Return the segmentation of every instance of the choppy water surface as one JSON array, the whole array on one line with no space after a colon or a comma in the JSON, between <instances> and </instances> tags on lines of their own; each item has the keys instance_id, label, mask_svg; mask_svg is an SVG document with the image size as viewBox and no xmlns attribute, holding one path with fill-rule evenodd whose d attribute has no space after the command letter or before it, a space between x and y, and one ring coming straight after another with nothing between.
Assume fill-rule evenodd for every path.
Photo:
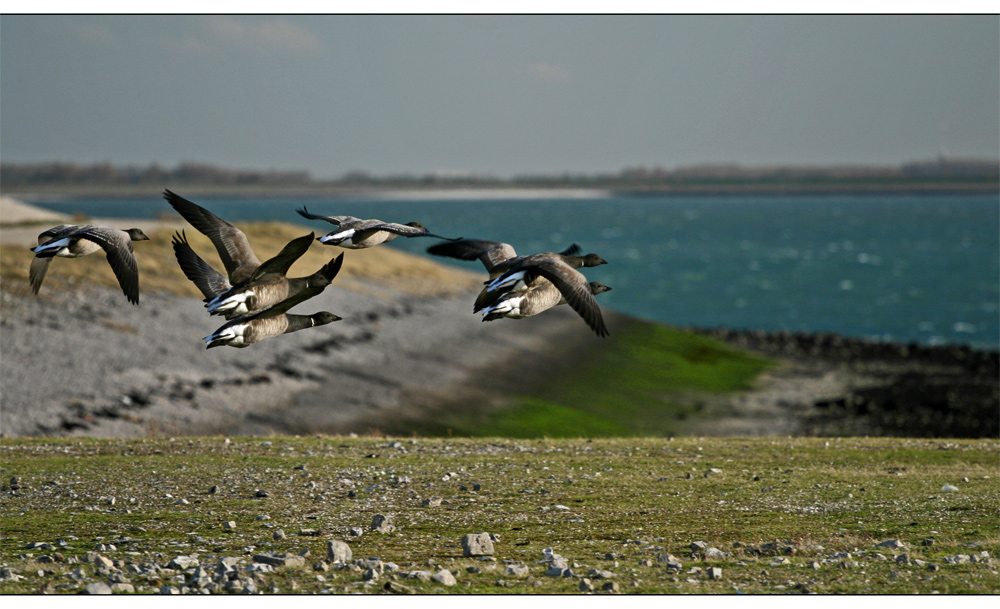
<instances>
[{"instance_id":1,"label":"choppy water surface","mask_svg":"<svg viewBox=\"0 0 1000 609\"><path fill-rule=\"evenodd\" d=\"M333 229L332 225L304 220L293 211L305 204L313 214L368 216L396 222L420 221L436 234L505 241L522 254L560 250L573 243L610 261L608 265L584 270L587 277L614 287L599 298L602 304L626 313L677 325L825 332L927 344L955 343L996 349L1000 343L1000 199L995 195L910 195L714 196L621 197L569 199L404 200L301 198L296 199L191 197L228 221L277 220L299 223L319 233ZM32 201L50 209L107 217L151 217L175 213L157 193L143 199ZM390 245L420 255L435 240L400 238ZM481 265L437 258L479 271Z\"/></svg>"}]
</instances>

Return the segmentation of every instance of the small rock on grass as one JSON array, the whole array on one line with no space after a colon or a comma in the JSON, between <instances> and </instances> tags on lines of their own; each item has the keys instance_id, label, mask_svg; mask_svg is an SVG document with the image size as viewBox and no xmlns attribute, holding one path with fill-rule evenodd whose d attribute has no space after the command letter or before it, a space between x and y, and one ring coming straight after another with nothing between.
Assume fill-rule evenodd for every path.
<instances>
[{"instance_id":1,"label":"small rock on grass","mask_svg":"<svg viewBox=\"0 0 1000 609\"><path fill-rule=\"evenodd\" d=\"M331 563L348 563L352 558L352 551L349 545L343 541L335 540L327 541L327 560Z\"/></svg>"},{"instance_id":2,"label":"small rock on grass","mask_svg":"<svg viewBox=\"0 0 1000 609\"><path fill-rule=\"evenodd\" d=\"M392 523L392 518L381 514L377 514L373 518L370 528L372 530L381 533L389 533L394 531L395 527Z\"/></svg>"},{"instance_id":3,"label":"small rock on grass","mask_svg":"<svg viewBox=\"0 0 1000 609\"><path fill-rule=\"evenodd\" d=\"M176 569L182 571L191 568L199 566L199 560L193 556L177 556L168 563L168 568Z\"/></svg>"},{"instance_id":4,"label":"small rock on grass","mask_svg":"<svg viewBox=\"0 0 1000 609\"><path fill-rule=\"evenodd\" d=\"M504 573L506 575L514 576L519 577L526 577L529 573L529 567L526 565L522 565L512 564L506 566Z\"/></svg>"},{"instance_id":5,"label":"small rock on grass","mask_svg":"<svg viewBox=\"0 0 1000 609\"><path fill-rule=\"evenodd\" d=\"M711 567L706 570L709 580L718 580L722 578L722 569L718 567Z\"/></svg>"},{"instance_id":6,"label":"small rock on grass","mask_svg":"<svg viewBox=\"0 0 1000 609\"><path fill-rule=\"evenodd\" d=\"M494 555L494 548L489 533L483 531L482 533L468 534L462 537L461 543L463 548L463 556L465 557Z\"/></svg>"},{"instance_id":7,"label":"small rock on grass","mask_svg":"<svg viewBox=\"0 0 1000 609\"><path fill-rule=\"evenodd\" d=\"M453 574L449 571L445 569L442 569L431 576L432 581L439 583L445 586L453 586L457 584L457 582Z\"/></svg>"},{"instance_id":8,"label":"small rock on grass","mask_svg":"<svg viewBox=\"0 0 1000 609\"><path fill-rule=\"evenodd\" d=\"M894 549L907 549L906 545L898 539L891 539L882 542L876 545L876 547Z\"/></svg>"},{"instance_id":9,"label":"small rock on grass","mask_svg":"<svg viewBox=\"0 0 1000 609\"><path fill-rule=\"evenodd\" d=\"M103 582L95 582L86 586L82 593L89 595L99 595L112 594L111 586Z\"/></svg>"},{"instance_id":10,"label":"small rock on grass","mask_svg":"<svg viewBox=\"0 0 1000 609\"><path fill-rule=\"evenodd\" d=\"M401 584L395 581L387 581L383 587L384 591L394 594L414 594L415 590L414 589Z\"/></svg>"},{"instance_id":11,"label":"small rock on grass","mask_svg":"<svg viewBox=\"0 0 1000 609\"><path fill-rule=\"evenodd\" d=\"M253 557L254 562L280 567L305 566L305 558L297 555L283 554L255 554Z\"/></svg>"}]
</instances>

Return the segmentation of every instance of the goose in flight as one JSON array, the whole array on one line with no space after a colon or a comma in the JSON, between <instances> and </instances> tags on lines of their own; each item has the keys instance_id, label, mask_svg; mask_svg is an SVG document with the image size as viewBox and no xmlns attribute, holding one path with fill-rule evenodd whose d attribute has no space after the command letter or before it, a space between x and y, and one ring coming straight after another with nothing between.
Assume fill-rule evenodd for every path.
<instances>
[{"instance_id":1,"label":"goose in flight","mask_svg":"<svg viewBox=\"0 0 1000 609\"><path fill-rule=\"evenodd\" d=\"M245 234L239 229L205 209L177 195L169 190L165 190L163 195L170 205L195 228L211 240L221 258L231 285L245 281L261 265L253 251Z\"/></svg>"},{"instance_id":2,"label":"goose in flight","mask_svg":"<svg viewBox=\"0 0 1000 609\"><path fill-rule=\"evenodd\" d=\"M131 228L126 230L90 225L71 225L63 224L44 231L38 237L38 246L30 249L36 254L29 267L29 281L33 293L37 295L52 258L57 257L75 258L95 253L103 250L124 294L130 303L138 305L139 299L138 268L134 253L133 242L150 239L139 228Z\"/></svg>"},{"instance_id":3,"label":"goose in flight","mask_svg":"<svg viewBox=\"0 0 1000 609\"><path fill-rule=\"evenodd\" d=\"M233 287L227 278L213 268L195 253L183 233L174 234L172 243L176 258L183 272L201 290L211 314L222 314L228 319L241 315L256 313L290 298L304 296L299 302L318 294L329 285L340 270L343 263L343 253L310 276L297 278L287 278L284 273L288 270L274 270L279 264L284 265L288 258L295 256L296 251L304 242L308 246L314 237L310 234L292 241L274 258L264 263L247 280ZM274 265L270 264L272 260L279 260ZM215 302L215 309L208 306Z\"/></svg>"},{"instance_id":4,"label":"goose in flight","mask_svg":"<svg viewBox=\"0 0 1000 609\"><path fill-rule=\"evenodd\" d=\"M502 318L521 319L539 314L558 305L567 304L567 300L553 283L548 281L523 291L517 291L507 292L501 295L497 302L483 310L483 321L492 321ZM596 295L613 289L598 282L590 282L589 287L592 294Z\"/></svg>"},{"instance_id":5,"label":"goose in flight","mask_svg":"<svg viewBox=\"0 0 1000 609\"><path fill-rule=\"evenodd\" d=\"M527 289L531 284L548 282L536 275L530 275L526 278L523 271L517 270L530 259L536 261L549 257L557 257L565 261L574 268L607 264L597 253L579 257L580 247L574 243L560 253L544 253L531 256L518 256L512 246L501 242L473 239L464 239L456 242L438 244L427 249L430 254L465 260L479 259L490 274L487 287L482 290L476 300L473 312L478 312L496 303L499 297L506 291ZM512 281L502 280L508 284L502 288L490 289L490 285L507 275L513 268L517 274Z\"/></svg>"},{"instance_id":6,"label":"goose in flight","mask_svg":"<svg viewBox=\"0 0 1000 609\"><path fill-rule=\"evenodd\" d=\"M343 319L333 313L324 311L309 315L286 314L287 310L298 303L297 298L293 298L253 314L240 316L229 321L212 334L204 338L207 349L223 346L229 346L237 348L244 348L266 339L309 328L322 326Z\"/></svg>"},{"instance_id":7,"label":"goose in flight","mask_svg":"<svg viewBox=\"0 0 1000 609\"><path fill-rule=\"evenodd\" d=\"M417 222L402 224L387 222L375 219L361 219L350 216L322 216L309 213L304 206L301 210L295 210L303 217L314 220L323 220L337 226L338 229L330 232L318 239L321 243L328 245L335 245L351 249L363 249L391 241L399 236L410 237L432 237L452 241L460 240L440 236L429 232L424 226Z\"/></svg>"},{"instance_id":8,"label":"goose in flight","mask_svg":"<svg viewBox=\"0 0 1000 609\"><path fill-rule=\"evenodd\" d=\"M490 278L476 300L473 312L484 311L484 320L492 320L516 310L519 318L537 314L564 301L570 305L599 336L607 336L608 332L597 304L591 286L577 269L608 263L595 253L578 257L579 247L574 244L559 254L549 252L526 256L518 256L511 245L499 242L468 239L431 246L427 251L432 254L467 260L480 259L490 274ZM520 313L522 307L527 311L536 311L526 315ZM510 300L515 294L521 296L521 300ZM497 316L487 319L492 313ZM532 296L532 290L538 291Z\"/></svg>"}]
</instances>

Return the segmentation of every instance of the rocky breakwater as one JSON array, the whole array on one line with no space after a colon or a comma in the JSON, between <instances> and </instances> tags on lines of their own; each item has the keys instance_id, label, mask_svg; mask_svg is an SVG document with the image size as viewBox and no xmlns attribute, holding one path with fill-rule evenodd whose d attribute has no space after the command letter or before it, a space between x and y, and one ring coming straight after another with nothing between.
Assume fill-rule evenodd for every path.
<instances>
[{"instance_id":1,"label":"rocky breakwater","mask_svg":"<svg viewBox=\"0 0 1000 609\"><path fill-rule=\"evenodd\" d=\"M873 341L830 334L749 331L714 329L699 331L739 347L783 360L805 373L835 375L845 380L834 393L798 397L806 411L801 423L800 433L821 436L830 435L995 438L1000 434L1000 352L972 349L966 346L931 346Z\"/></svg>"}]
</instances>

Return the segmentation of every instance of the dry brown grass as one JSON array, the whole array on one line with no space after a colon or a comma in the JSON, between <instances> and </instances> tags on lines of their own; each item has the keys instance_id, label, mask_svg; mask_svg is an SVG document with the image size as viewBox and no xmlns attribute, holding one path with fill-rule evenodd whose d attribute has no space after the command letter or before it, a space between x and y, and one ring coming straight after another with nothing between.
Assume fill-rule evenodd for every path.
<instances>
[{"instance_id":1,"label":"dry brown grass","mask_svg":"<svg viewBox=\"0 0 1000 609\"><path fill-rule=\"evenodd\" d=\"M347 250L315 243L291 268L289 276L303 276L313 273L341 253L345 254L343 267L335 282L339 287L365 292L365 283L373 282L392 290L415 296L446 295L460 293L480 286L483 278L474 273L452 268L387 247L377 247L364 250ZM171 244L172 231L162 230L150 234L151 240L137 243L135 249L140 271L140 289L145 292L165 292L187 296L201 297L194 284L185 278L176 261ZM119 285L104 256L98 254L74 260L55 260L50 267L41 291L65 289L71 284L80 281L112 287ZM263 261L279 252L290 241L307 233L302 227L282 223L269 222L241 224L259 259ZM5 290L27 290L28 270L33 254L24 246L2 245L0 249L0 272ZM185 231L192 248L213 267L222 272L223 267L214 247L208 239L193 228Z\"/></svg>"}]
</instances>

